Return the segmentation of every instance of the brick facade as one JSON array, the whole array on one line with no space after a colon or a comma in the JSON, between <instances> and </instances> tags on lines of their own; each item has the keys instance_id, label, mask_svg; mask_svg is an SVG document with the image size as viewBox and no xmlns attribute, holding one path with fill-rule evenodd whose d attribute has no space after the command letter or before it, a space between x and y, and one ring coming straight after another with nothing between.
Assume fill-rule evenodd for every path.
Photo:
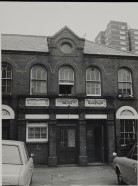
<instances>
[{"instance_id":1,"label":"brick facade","mask_svg":"<svg viewBox=\"0 0 138 186\"><path fill-rule=\"evenodd\" d=\"M59 162L58 151L58 130L65 127L70 133L72 128L77 131L76 148L75 155L77 158L76 162L82 166L87 165L88 161L87 152L87 140L86 134L91 125L95 126L95 132L103 130L104 132L103 139L104 152L100 154L103 156L102 162L112 162L112 152L120 148L119 140L120 134L120 122L116 118L116 113L119 108L123 106L129 106L133 108L137 111L138 109L138 104L137 100L138 96L138 88L137 84L138 80L137 72L138 68L138 57L134 55L130 56L124 53L126 55L114 55L109 53L109 55L99 54L87 54L84 50L85 40L77 36L69 28L64 28L52 37L47 38L49 50L47 52L37 51L30 51L2 50L2 62L5 62L11 65L13 74L12 81L12 91L11 95L2 94L2 104L10 106L13 110L15 114L14 120L10 119L10 135L9 139L14 139L22 141L26 141L26 127L28 120L26 117L27 114L33 115L46 114L50 117L41 121L48 123L48 142L39 143L37 142L34 143L26 142L29 154L34 153L34 160L35 164L47 164L50 166L54 166ZM47 83L48 90L46 95L30 95L30 76L31 68L37 64L42 65L46 68L48 76ZM60 97L59 92L58 77L59 69L64 65L69 65L74 71L74 91L71 96L61 95ZM124 67L128 68L132 72L133 88L133 97L118 97L118 87L117 78L118 70ZM86 69L89 67L94 67L98 68L101 74L101 96L86 96ZM26 106L25 102L26 98L49 98L49 106ZM61 98L78 99L78 107L68 107L56 106L56 99ZM105 99L107 104L106 108L85 107L85 99L89 99ZM100 120L99 125L102 128L98 129L96 127L97 125L93 119L86 119L86 115L99 115L97 114L107 116L107 118ZM62 41L64 43L68 42L71 43L73 49L72 53L64 54L60 49ZM76 114L78 118L74 120L68 118L62 119L62 123L57 117L57 115L67 115L72 117ZM97 134L94 134L97 140ZM99 118L97 118L98 122Z\"/></svg>"}]
</instances>

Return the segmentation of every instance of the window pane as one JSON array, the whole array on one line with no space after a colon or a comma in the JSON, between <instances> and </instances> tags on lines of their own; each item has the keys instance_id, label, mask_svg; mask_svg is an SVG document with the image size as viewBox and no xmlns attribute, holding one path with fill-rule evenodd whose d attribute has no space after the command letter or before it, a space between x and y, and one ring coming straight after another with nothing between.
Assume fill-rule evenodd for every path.
<instances>
[{"instance_id":1,"label":"window pane","mask_svg":"<svg viewBox=\"0 0 138 186\"><path fill-rule=\"evenodd\" d=\"M121 137L121 144L126 144L133 143L135 138L135 127L134 120L121 120L121 124L120 127L121 135L120 133Z\"/></svg>"},{"instance_id":2,"label":"window pane","mask_svg":"<svg viewBox=\"0 0 138 186\"><path fill-rule=\"evenodd\" d=\"M64 83L65 84L72 83L73 85L74 81L74 72L72 68L68 67L64 66L66 67L62 67L59 71L59 83Z\"/></svg>"},{"instance_id":3,"label":"window pane","mask_svg":"<svg viewBox=\"0 0 138 186\"><path fill-rule=\"evenodd\" d=\"M45 93L47 93L47 80L46 82L47 78L47 72L45 68L41 66L37 65L33 67L31 71L32 77L31 85L32 89L32 91L31 89L32 94Z\"/></svg>"},{"instance_id":4,"label":"window pane","mask_svg":"<svg viewBox=\"0 0 138 186\"><path fill-rule=\"evenodd\" d=\"M36 139L40 138L40 128L35 128L35 137Z\"/></svg>"},{"instance_id":5,"label":"window pane","mask_svg":"<svg viewBox=\"0 0 138 186\"><path fill-rule=\"evenodd\" d=\"M12 73L12 69L10 65L6 64L2 64L2 92L5 93L10 93L11 91L11 83Z\"/></svg>"},{"instance_id":6,"label":"window pane","mask_svg":"<svg viewBox=\"0 0 138 186\"><path fill-rule=\"evenodd\" d=\"M34 128L30 127L32 128L28 128L28 138L33 139L34 137Z\"/></svg>"},{"instance_id":7,"label":"window pane","mask_svg":"<svg viewBox=\"0 0 138 186\"><path fill-rule=\"evenodd\" d=\"M119 94L120 93L127 94L131 94L131 85L132 87L131 83L118 83Z\"/></svg>"},{"instance_id":8,"label":"window pane","mask_svg":"<svg viewBox=\"0 0 138 186\"><path fill-rule=\"evenodd\" d=\"M68 147L75 147L75 129L68 129Z\"/></svg>"},{"instance_id":9,"label":"window pane","mask_svg":"<svg viewBox=\"0 0 138 186\"><path fill-rule=\"evenodd\" d=\"M41 128L41 138L47 138L47 132L46 127L42 127L44 128Z\"/></svg>"}]
</instances>

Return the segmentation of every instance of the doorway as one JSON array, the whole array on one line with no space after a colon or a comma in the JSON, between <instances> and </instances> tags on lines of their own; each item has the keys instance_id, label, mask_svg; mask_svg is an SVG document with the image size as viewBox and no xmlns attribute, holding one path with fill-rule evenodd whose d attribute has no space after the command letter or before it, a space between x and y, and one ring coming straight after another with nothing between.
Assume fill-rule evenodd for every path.
<instances>
[{"instance_id":1,"label":"doorway","mask_svg":"<svg viewBox=\"0 0 138 186\"><path fill-rule=\"evenodd\" d=\"M58 164L76 164L77 162L78 153L77 146L77 127L75 126L59 126L57 129L57 160Z\"/></svg>"},{"instance_id":2,"label":"doorway","mask_svg":"<svg viewBox=\"0 0 138 186\"><path fill-rule=\"evenodd\" d=\"M105 152L104 133L105 133L104 130L104 126L102 125L87 125L86 132L86 150L88 159L88 163L97 162L104 162L105 158L104 156L105 154L104 150Z\"/></svg>"}]
</instances>

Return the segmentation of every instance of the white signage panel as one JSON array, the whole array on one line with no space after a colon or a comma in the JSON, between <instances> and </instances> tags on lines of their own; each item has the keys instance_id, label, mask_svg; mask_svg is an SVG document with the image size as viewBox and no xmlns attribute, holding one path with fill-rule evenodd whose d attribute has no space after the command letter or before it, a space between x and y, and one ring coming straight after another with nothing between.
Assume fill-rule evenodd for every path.
<instances>
[{"instance_id":1,"label":"white signage panel","mask_svg":"<svg viewBox=\"0 0 138 186\"><path fill-rule=\"evenodd\" d=\"M85 99L85 106L88 107L106 107L107 103L106 105L106 100L104 99Z\"/></svg>"},{"instance_id":2,"label":"white signage panel","mask_svg":"<svg viewBox=\"0 0 138 186\"><path fill-rule=\"evenodd\" d=\"M26 106L49 106L49 99L47 98L26 98Z\"/></svg>"},{"instance_id":3,"label":"white signage panel","mask_svg":"<svg viewBox=\"0 0 138 186\"><path fill-rule=\"evenodd\" d=\"M69 106L78 107L78 99L74 99L64 98L57 98L56 101L56 106L65 106L65 107Z\"/></svg>"}]
</instances>

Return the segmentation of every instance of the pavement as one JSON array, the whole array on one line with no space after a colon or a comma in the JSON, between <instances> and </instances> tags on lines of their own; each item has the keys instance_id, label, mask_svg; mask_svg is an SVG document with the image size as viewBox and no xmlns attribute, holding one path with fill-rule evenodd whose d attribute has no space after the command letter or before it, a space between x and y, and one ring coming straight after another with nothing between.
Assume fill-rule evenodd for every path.
<instances>
[{"instance_id":1,"label":"pavement","mask_svg":"<svg viewBox=\"0 0 138 186\"><path fill-rule=\"evenodd\" d=\"M32 182L31 186L56 186L54 185L61 186L71 186L98 185L118 185L117 182L117 178L114 170L112 166L108 165L101 165L99 166L89 166L85 167L73 166L67 166L49 167L44 166L38 167L34 169L34 173Z\"/></svg>"}]
</instances>

